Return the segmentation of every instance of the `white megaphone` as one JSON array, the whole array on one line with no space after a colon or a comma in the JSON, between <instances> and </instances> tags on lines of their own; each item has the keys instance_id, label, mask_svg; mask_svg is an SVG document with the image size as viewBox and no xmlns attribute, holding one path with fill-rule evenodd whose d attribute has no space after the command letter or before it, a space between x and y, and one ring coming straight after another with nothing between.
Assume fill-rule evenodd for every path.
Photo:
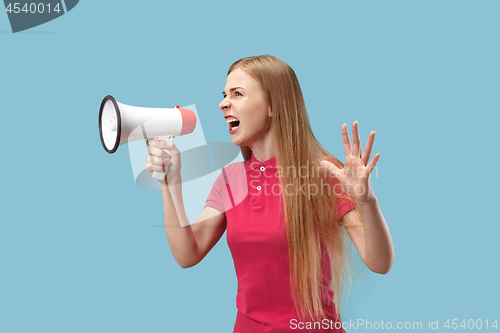
<instances>
[{"instance_id":1,"label":"white megaphone","mask_svg":"<svg viewBox=\"0 0 500 333\"><path fill-rule=\"evenodd\" d=\"M178 104L173 108L154 108L136 107L118 103L112 96L108 95L103 100L100 107L99 118L99 126L100 138L105 151L111 154L115 152L119 146L128 142L136 140L153 138L159 140L161 136L168 136L169 142L173 137L192 133L196 126L196 117L193 111L185 109L179 109ZM153 177L159 180L164 180L165 176L165 172L153 172Z\"/></svg>"}]
</instances>

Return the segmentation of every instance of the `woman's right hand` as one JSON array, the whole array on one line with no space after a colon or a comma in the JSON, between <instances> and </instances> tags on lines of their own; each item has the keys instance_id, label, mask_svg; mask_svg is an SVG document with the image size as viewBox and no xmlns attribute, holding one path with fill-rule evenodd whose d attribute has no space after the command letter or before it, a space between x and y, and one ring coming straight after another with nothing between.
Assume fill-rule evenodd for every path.
<instances>
[{"instance_id":1,"label":"woman's right hand","mask_svg":"<svg viewBox=\"0 0 500 333\"><path fill-rule=\"evenodd\" d=\"M181 171L180 152L172 141L168 141L149 139L146 142L148 146L147 150L149 155L145 164L147 172L152 176L154 171L159 172L166 172L165 180L161 180L160 183L164 182L170 184L176 184L181 182ZM169 156L170 152L170 159L166 160ZM167 153L163 150L169 151Z\"/></svg>"}]
</instances>

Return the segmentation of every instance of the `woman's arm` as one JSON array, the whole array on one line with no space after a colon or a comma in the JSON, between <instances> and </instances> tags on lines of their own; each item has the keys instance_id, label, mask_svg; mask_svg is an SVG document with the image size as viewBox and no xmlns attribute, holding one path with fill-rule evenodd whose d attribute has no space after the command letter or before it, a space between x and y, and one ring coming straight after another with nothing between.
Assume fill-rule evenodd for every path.
<instances>
[{"instance_id":1,"label":"woman's arm","mask_svg":"<svg viewBox=\"0 0 500 333\"><path fill-rule=\"evenodd\" d=\"M395 255L392 240L389 229L377 201L376 197L368 202L363 202L357 203L357 208L345 214L341 221L345 228L350 238L356 247L365 265L372 271L381 274L385 274L389 272L393 264Z\"/></svg>"},{"instance_id":2,"label":"woman's arm","mask_svg":"<svg viewBox=\"0 0 500 333\"><path fill-rule=\"evenodd\" d=\"M188 268L193 266L200 262L219 240L223 234L226 228L226 216L215 209L210 207L206 207L192 226L190 224L186 215L182 195L182 181L175 185L168 185L162 181L161 186L163 198L165 225L168 242L176 262L183 268Z\"/></svg>"},{"instance_id":3,"label":"woman's arm","mask_svg":"<svg viewBox=\"0 0 500 333\"><path fill-rule=\"evenodd\" d=\"M392 266L394 259L394 250L390 233L371 186L370 175L381 155L377 153L369 164L369 160L375 136L374 130L370 134L365 148L362 152L357 120L353 124L353 142L352 147L349 137L346 124L342 125L342 133L344 148L346 154L345 165L342 169L327 160L321 162L321 165L327 169L338 180L342 186L355 200L357 208L343 216L342 221L350 237L360 253L363 260L369 269L375 272L383 274L387 273Z\"/></svg>"},{"instance_id":4,"label":"woman's arm","mask_svg":"<svg viewBox=\"0 0 500 333\"><path fill-rule=\"evenodd\" d=\"M168 142L155 140L147 140L149 157L146 162L146 169L151 176L156 172L167 172L164 180L159 182L162 192L165 224L166 232L170 248L175 259L181 267L186 268L193 266L200 262L217 242L224 233L226 226L226 216L215 209L207 206L200 215L193 226L191 226L185 211L182 194L182 182L180 170L180 152L172 141Z\"/></svg>"}]
</instances>

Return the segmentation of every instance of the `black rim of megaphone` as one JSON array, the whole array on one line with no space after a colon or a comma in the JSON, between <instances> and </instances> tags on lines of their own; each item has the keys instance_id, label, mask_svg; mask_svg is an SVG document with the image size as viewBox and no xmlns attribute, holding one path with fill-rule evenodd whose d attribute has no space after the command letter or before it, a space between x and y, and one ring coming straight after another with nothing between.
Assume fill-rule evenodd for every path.
<instances>
[{"instance_id":1,"label":"black rim of megaphone","mask_svg":"<svg viewBox=\"0 0 500 333\"><path fill-rule=\"evenodd\" d=\"M106 151L107 152L111 154L115 152L116 152L120 143L121 135L121 118L119 109L116 101L111 95L107 95L103 100L100 107L99 118L99 129L101 142L103 147ZM114 105L116 111L117 119L117 138L114 147L110 150L108 150L106 146L103 138L102 127L102 117L103 109L105 104L107 100L111 100Z\"/></svg>"}]
</instances>

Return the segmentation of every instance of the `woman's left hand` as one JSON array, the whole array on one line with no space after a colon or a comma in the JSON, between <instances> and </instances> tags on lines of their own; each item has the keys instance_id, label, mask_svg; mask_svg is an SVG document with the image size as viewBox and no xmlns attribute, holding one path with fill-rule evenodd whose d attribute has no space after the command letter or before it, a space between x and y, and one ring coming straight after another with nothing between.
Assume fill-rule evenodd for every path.
<instances>
[{"instance_id":1,"label":"woman's left hand","mask_svg":"<svg viewBox=\"0 0 500 333\"><path fill-rule=\"evenodd\" d=\"M344 148L346 154L345 163L345 167L340 169L332 163L326 160L321 162L321 166L326 168L334 177L338 179L340 183L347 192L351 194L357 203L362 202L366 202L375 198L371 186L370 179L370 175L380 156L380 153L376 154L370 163L368 163L370 156L375 136L375 130L370 133L367 143L363 152L361 150L360 139L358 131L358 123L356 120L353 124L352 135L353 133L353 145L351 146L346 123L342 127L342 133Z\"/></svg>"}]
</instances>

